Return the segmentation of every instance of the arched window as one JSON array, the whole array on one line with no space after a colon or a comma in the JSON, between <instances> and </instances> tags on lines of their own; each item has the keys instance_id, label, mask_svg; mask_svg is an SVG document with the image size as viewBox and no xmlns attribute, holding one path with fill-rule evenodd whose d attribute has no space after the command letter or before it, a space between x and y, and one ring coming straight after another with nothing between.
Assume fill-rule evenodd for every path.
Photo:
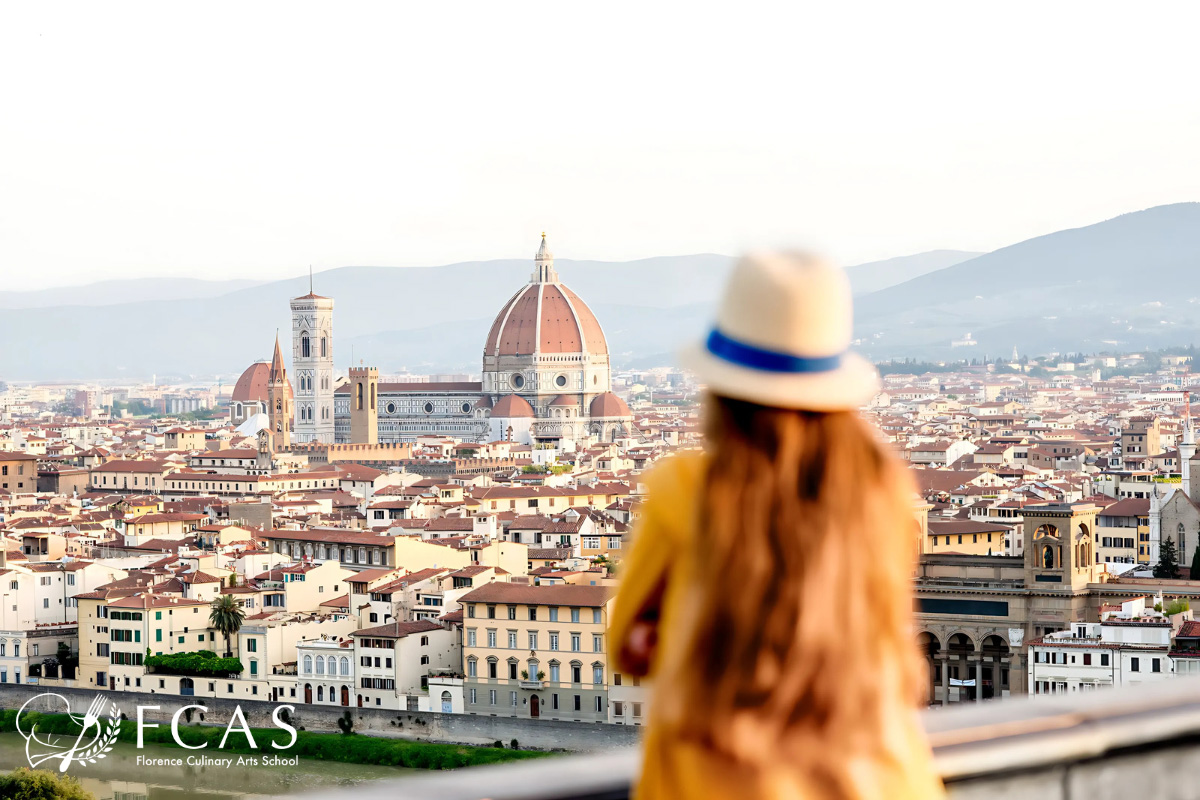
<instances>
[{"instance_id":1,"label":"arched window","mask_svg":"<svg viewBox=\"0 0 1200 800\"><path fill-rule=\"evenodd\" d=\"M356 410L362 410L364 406L364 384L360 382L356 384Z\"/></svg>"},{"instance_id":2,"label":"arched window","mask_svg":"<svg viewBox=\"0 0 1200 800\"><path fill-rule=\"evenodd\" d=\"M318 685L317 692L317 698L318 702L322 702L324 699L324 685Z\"/></svg>"},{"instance_id":3,"label":"arched window","mask_svg":"<svg viewBox=\"0 0 1200 800\"><path fill-rule=\"evenodd\" d=\"M1046 569L1054 569L1054 552L1053 547L1049 545L1044 545L1042 553L1043 567Z\"/></svg>"},{"instance_id":4,"label":"arched window","mask_svg":"<svg viewBox=\"0 0 1200 800\"><path fill-rule=\"evenodd\" d=\"M350 662L348 657L343 656L340 660L340 674L344 676L350 675Z\"/></svg>"},{"instance_id":5,"label":"arched window","mask_svg":"<svg viewBox=\"0 0 1200 800\"><path fill-rule=\"evenodd\" d=\"M321 357L324 358L327 356L327 338L323 336L321 338Z\"/></svg>"},{"instance_id":6,"label":"arched window","mask_svg":"<svg viewBox=\"0 0 1200 800\"><path fill-rule=\"evenodd\" d=\"M316 659L316 674L323 675L325 671L324 666L324 659L319 656Z\"/></svg>"},{"instance_id":7,"label":"arched window","mask_svg":"<svg viewBox=\"0 0 1200 800\"><path fill-rule=\"evenodd\" d=\"M303 669L305 674L312 674L312 659L311 655L305 655L303 661L304 666Z\"/></svg>"},{"instance_id":8,"label":"arched window","mask_svg":"<svg viewBox=\"0 0 1200 800\"><path fill-rule=\"evenodd\" d=\"M301 338L301 358L307 358L311 357L311 351L310 340L307 332L303 332Z\"/></svg>"},{"instance_id":9,"label":"arched window","mask_svg":"<svg viewBox=\"0 0 1200 800\"><path fill-rule=\"evenodd\" d=\"M327 668L328 674L332 675L336 675L338 671L337 668L336 658L330 655L327 659Z\"/></svg>"}]
</instances>

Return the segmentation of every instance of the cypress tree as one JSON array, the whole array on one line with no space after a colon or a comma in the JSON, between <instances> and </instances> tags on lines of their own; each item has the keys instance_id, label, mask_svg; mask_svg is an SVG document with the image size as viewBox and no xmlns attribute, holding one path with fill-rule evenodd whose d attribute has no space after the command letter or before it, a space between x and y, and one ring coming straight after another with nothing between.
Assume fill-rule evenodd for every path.
<instances>
[{"instance_id":1,"label":"cypress tree","mask_svg":"<svg viewBox=\"0 0 1200 800\"><path fill-rule=\"evenodd\" d=\"M1160 557L1158 563L1154 568L1153 572L1154 578L1165 578L1170 579L1177 578L1178 566L1178 556L1176 547L1171 537L1167 537L1162 543L1160 550Z\"/></svg>"}]
</instances>

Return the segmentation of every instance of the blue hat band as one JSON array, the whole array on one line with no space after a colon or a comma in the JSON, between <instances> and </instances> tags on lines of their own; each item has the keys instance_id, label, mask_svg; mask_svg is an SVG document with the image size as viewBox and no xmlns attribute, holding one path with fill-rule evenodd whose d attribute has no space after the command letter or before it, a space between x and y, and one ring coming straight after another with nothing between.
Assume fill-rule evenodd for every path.
<instances>
[{"instance_id":1,"label":"blue hat band","mask_svg":"<svg viewBox=\"0 0 1200 800\"><path fill-rule=\"evenodd\" d=\"M802 357L762 348L733 339L723 334L718 329L713 329L707 339L706 348L713 355L730 363L766 372L798 374L829 372L837 369L843 364L843 353L822 357Z\"/></svg>"}]
</instances>

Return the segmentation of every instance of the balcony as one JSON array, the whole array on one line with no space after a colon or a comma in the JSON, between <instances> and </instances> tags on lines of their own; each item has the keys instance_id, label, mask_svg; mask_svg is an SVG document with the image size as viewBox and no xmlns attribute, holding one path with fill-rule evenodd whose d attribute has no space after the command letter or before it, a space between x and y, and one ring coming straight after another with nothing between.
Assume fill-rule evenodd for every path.
<instances>
[{"instance_id":1,"label":"balcony","mask_svg":"<svg viewBox=\"0 0 1200 800\"><path fill-rule=\"evenodd\" d=\"M999 797L1035 798L1042 800L1145 798L1189 798L1195 796L1195 775L1200 763L1200 678L1180 678L1127 689L982 702L924 712L924 723L950 797L960 800ZM407 778L400 782L363 783L352 790L321 793L331 800L465 800L485 797L501 800L626 800L638 766L638 752L622 749L595 755L571 756Z\"/></svg>"},{"instance_id":2,"label":"balcony","mask_svg":"<svg viewBox=\"0 0 1200 800\"><path fill-rule=\"evenodd\" d=\"M532 690L541 690L545 688L547 684L544 680L528 679L523 679L519 681L519 686L521 689Z\"/></svg>"}]
</instances>

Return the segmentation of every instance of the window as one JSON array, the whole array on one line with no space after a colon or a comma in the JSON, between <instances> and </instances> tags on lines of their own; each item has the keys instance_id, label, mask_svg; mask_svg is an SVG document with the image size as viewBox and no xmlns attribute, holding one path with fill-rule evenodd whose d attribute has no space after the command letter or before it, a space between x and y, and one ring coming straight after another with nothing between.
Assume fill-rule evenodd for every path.
<instances>
[{"instance_id":1,"label":"window","mask_svg":"<svg viewBox=\"0 0 1200 800\"><path fill-rule=\"evenodd\" d=\"M518 693L515 691L510 691L510 702L512 707L518 707Z\"/></svg>"},{"instance_id":2,"label":"window","mask_svg":"<svg viewBox=\"0 0 1200 800\"><path fill-rule=\"evenodd\" d=\"M508 649L517 649L518 644L517 639L517 631L508 631Z\"/></svg>"},{"instance_id":3,"label":"window","mask_svg":"<svg viewBox=\"0 0 1200 800\"><path fill-rule=\"evenodd\" d=\"M580 651L581 647L581 638L580 634L573 633L571 636L571 647L572 651L576 652Z\"/></svg>"},{"instance_id":4,"label":"window","mask_svg":"<svg viewBox=\"0 0 1200 800\"><path fill-rule=\"evenodd\" d=\"M528 631L529 650L536 650L538 646L538 636L536 631Z\"/></svg>"},{"instance_id":5,"label":"window","mask_svg":"<svg viewBox=\"0 0 1200 800\"><path fill-rule=\"evenodd\" d=\"M247 652L257 652L257 640L254 638L247 638Z\"/></svg>"},{"instance_id":6,"label":"window","mask_svg":"<svg viewBox=\"0 0 1200 800\"><path fill-rule=\"evenodd\" d=\"M497 639L495 630L487 630L487 646L490 648L494 648L498 645L496 643Z\"/></svg>"},{"instance_id":7,"label":"window","mask_svg":"<svg viewBox=\"0 0 1200 800\"><path fill-rule=\"evenodd\" d=\"M593 665L593 683L597 685L603 684L604 680L604 670L602 665Z\"/></svg>"},{"instance_id":8,"label":"window","mask_svg":"<svg viewBox=\"0 0 1200 800\"><path fill-rule=\"evenodd\" d=\"M493 706L497 705L497 691L493 689L489 691L489 704Z\"/></svg>"},{"instance_id":9,"label":"window","mask_svg":"<svg viewBox=\"0 0 1200 800\"><path fill-rule=\"evenodd\" d=\"M592 610L592 620L593 624L601 624L601 610L598 608Z\"/></svg>"},{"instance_id":10,"label":"window","mask_svg":"<svg viewBox=\"0 0 1200 800\"><path fill-rule=\"evenodd\" d=\"M1153 658L1151 661L1152 673L1157 673L1161 672L1160 663L1160 658Z\"/></svg>"},{"instance_id":11,"label":"window","mask_svg":"<svg viewBox=\"0 0 1200 800\"><path fill-rule=\"evenodd\" d=\"M490 658L488 661L488 679L494 679L498 678L498 661L494 658Z\"/></svg>"},{"instance_id":12,"label":"window","mask_svg":"<svg viewBox=\"0 0 1200 800\"><path fill-rule=\"evenodd\" d=\"M594 697L595 703L595 711L598 713L603 713L604 710L603 705L603 700L602 696L598 695Z\"/></svg>"},{"instance_id":13,"label":"window","mask_svg":"<svg viewBox=\"0 0 1200 800\"><path fill-rule=\"evenodd\" d=\"M475 607L472 603L472 605L468 606L468 618L475 618L476 614L475 613Z\"/></svg>"},{"instance_id":14,"label":"window","mask_svg":"<svg viewBox=\"0 0 1200 800\"><path fill-rule=\"evenodd\" d=\"M420 665L428 665L430 662L429 656L425 655L420 657Z\"/></svg>"},{"instance_id":15,"label":"window","mask_svg":"<svg viewBox=\"0 0 1200 800\"><path fill-rule=\"evenodd\" d=\"M493 604L488 604L487 609L488 619L496 619L496 606Z\"/></svg>"},{"instance_id":16,"label":"window","mask_svg":"<svg viewBox=\"0 0 1200 800\"><path fill-rule=\"evenodd\" d=\"M1086 652L1083 656L1083 665L1091 665L1091 654Z\"/></svg>"},{"instance_id":17,"label":"window","mask_svg":"<svg viewBox=\"0 0 1200 800\"><path fill-rule=\"evenodd\" d=\"M593 635L593 652L602 652L602 635Z\"/></svg>"},{"instance_id":18,"label":"window","mask_svg":"<svg viewBox=\"0 0 1200 800\"><path fill-rule=\"evenodd\" d=\"M559 694L552 694L552 710L559 710Z\"/></svg>"},{"instance_id":19,"label":"window","mask_svg":"<svg viewBox=\"0 0 1200 800\"><path fill-rule=\"evenodd\" d=\"M538 619L536 606L528 606L528 616L529 620L534 621Z\"/></svg>"},{"instance_id":20,"label":"window","mask_svg":"<svg viewBox=\"0 0 1200 800\"><path fill-rule=\"evenodd\" d=\"M558 615L559 609L556 607L551 607L549 610L549 617L550 621L554 622L558 622Z\"/></svg>"},{"instance_id":21,"label":"window","mask_svg":"<svg viewBox=\"0 0 1200 800\"><path fill-rule=\"evenodd\" d=\"M581 695L574 695L574 711L581 711L581 705L582 707L581 699Z\"/></svg>"},{"instance_id":22,"label":"window","mask_svg":"<svg viewBox=\"0 0 1200 800\"><path fill-rule=\"evenodd\" d=\"M472 657L467 659L467 671L468 677L477 677L477 659Z\"/></svg>"},{"instance_id":23,"label":"window","mask_svg":"<svg viewBox=\"0 0 1200 800\"><path fill-rule=\"evenodd\" d=\"M555 632L551 632L549 636L549 649L553 651L559 650L559 634Z\"/></svg>"},{"instance_id":24,"label":"window","mask_svg":"<svg viewBox=\"0 0 1200 800\"><path fill-rule=\"evenodd\" d=\"M634 702L632 705L633 710L632 715L636 718L640 718L642 715L642 704Z\"/></svg>"},{"instance_id":25,"label":"window","mask_svg":"<svg viewBox=\"0 0 1200 800\"><path fill-rule=\"evenodd\" d=\"M571 616L571 622L576 623L580 621L580 608L570 608Z\"/></svg>"},{"instance_id":26,"label":"window","mask_svg":"<svg viewBox=\"0 0 1200 800\"><path fill-rule=\"evenodd\" d=\"M511 605L508 608L508 619L512 620L516 620L517 616L516 607L517 606Z\"/></svg>"},{"instance_id":27,"label":"window","mask_svg":"<svg viewBox=\"0 0 1200 800\"><path fill-rule=\"evenodd\" d=\"M518 674L518 663L515 661L508 661L508 680L517 680Z\"/></svg>"},{"instance_id":28,"label":"window","mask_svg":"<svg viewBox=\"0 0 1200 800\"><path fill-rule=\"evenodd\" d=\"M1105 653L1100 655L1100 660L1101 666L1109 666L1109 654Z\"/></svg>"},{"instance_id":29,"label":"window","mask_svg":"<svg viewBox=\"0 0 1200 800\"><path fill-rule=\"evenodd\" d=\"M571 663L571 682L577 684L582 683L582 665L578 663Z\"/></svg>"},{"instance_id":30,"label":"window","mask_svg":"<svg viewBox=\"0 0 1200 800\"><path fill-rule=\"evenodd\" d=\"M467 632L467 644L469 647L473 647L477 646L477 632L475 628L470 628Z\"/></svg>"},{"instance_id":31,"label":"window","mask_svg":"<svg viewBox=\"0 0 1200 800\"><path fill-rule=\"evenodd\" d=\"M1131 672L1140 672L1140 659L1134 656L1131 660L1131 664L1130 668Z\"/></svg>"},{"instance_id":32,"label":"window","mask_svg":"<svg viewBox=\"0 0 1200 800\"><path fill-rule=\"evenodd\" d=\"M469 703L473 705L477 703L477 690L473 688L469 690Z\"/></svg>"}]
</instances>

